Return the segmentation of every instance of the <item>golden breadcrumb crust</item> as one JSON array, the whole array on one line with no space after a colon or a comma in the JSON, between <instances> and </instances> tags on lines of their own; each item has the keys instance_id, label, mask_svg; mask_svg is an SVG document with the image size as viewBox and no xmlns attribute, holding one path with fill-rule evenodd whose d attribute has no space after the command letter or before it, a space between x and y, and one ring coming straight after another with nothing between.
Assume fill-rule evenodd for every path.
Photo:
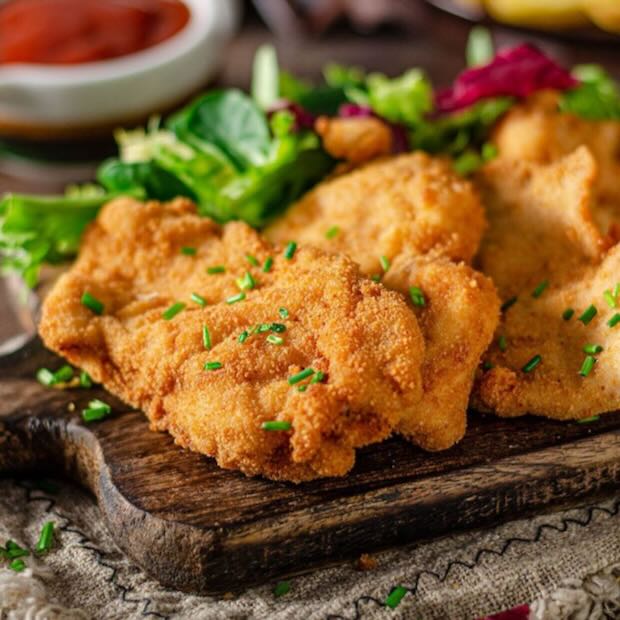
<instances>
[{"instance_id":1,"label":"golden breadcrumb crust","mask_svg":"<svg viewBox=\"0 0 620 620\"><path fill-rule=\"evenodd\" d=\"M485 227L484 211L473 185L455 174L449 162L420 152L376 160L347 174L326 180L304 196L266 230L266 236L275 242L284 243L291 239L333 252L345 252L355 260L366 274L381 273L380 257L384 256L391 261L400 254L407 253L418 255L445 256L457 260L470 261L476 252ZM328 231L335 230L337 234L327 235Z\"/></svg>"},{"instance_id":2,"label":"golden breadcrumb crust","mask_svg":"<svg viewBox=\"0 0 620 620\"><path fill-rule=\"evenodd\" d=\"M423 334L426 348L422 369L423 397L414 414L403 418L398 428L399 432L427 450L440 450L450 447L462 438L466 429L466 413L476 371L482 355L489 346L499 319L499 299L492 281L467 265L454 263L446 259L429 260L424 258L403 255L396 259L383 280L387 287L400 292L409 297L410 286L417 286L424 292L425 306L413 306Z\"/></svg>"},{"instance_id":3,"label":"golden breadcrumb crust","mask_svg":"<svg viewBox=\"0 0 620 620\"><path fill-rule=\"evenodd\" d=\"M146 413L154 429L169 431L180 445L216 458L220 466L281 480L301 481L324 476L344 475L354 464L355 448L384 439L420 399L423 341L415 317L400 296L360 276L357 266L347 257L328 255L314 248L300 248L290 260L242 222L220 226L196 215L195 206L182 198L166 204L119 199L105 206L85 235L79 258L68 273L62 276L44 303L40 332L47 346L87 372L110 391ZM301 392L286 379L308 367L325 373L325 379ZM257 284L244 301L229 305L224 300L240 292L235 280L249 271ZM255 333L239 344L238 334L257 325L283 323L287 331ZM79 302L86 290L106 305L103 315L99 317ZM263 422L273 420L290 422L292 431L271 432L260 429ZM175 301L187 304L187 308L169 321L161 315ZM249 254L262 264L271 255L274 263L268 274L248 262ZM208 326L212 349L203 346L202 326ZM204 309L189 299L196 292L208 302ZM225 273L207 274L207 266L225 265ZM270 333L284 338L284 344L270 344L266 338ZM221 362L222 368L210 372L203 368L206 362ZM183 247L196 248L195 256L182 253ZM288 319L278 315L283 306L288 312Z\"/></svg>"},{"instance_id":4,"label":"golden breadcrumb crust","mask_svg":"<svg viewBox=\"0 0 620 620\"><path fill-rule=\"evenodd\" d=\"M504 301L515 301L504 312L492 347L485 357L492 368L479 374L473 397L474 406L506 417L530 413L557 419L578 419L620 408L620 326L610 327L607 323L618 309L611 309L603 297L604 290L613 291L620 280L620 246L609 247L611 240L602 234L595 222L597 163L586 146L580 146L573 153L547 164L530 161L515 161L503 156L484 167L478 178L487 210L489 228L482 243L479 260L482 270L493 278ZM584 348L589 343L603 346L592 372L584 378L579 373L586 356ZM589 323L577 320L591 304L598 312ZM535 356L540 356L540 363L528 372L522 370ZM564 311L573 310L571 318L563 318Z\"/></svg>"},{"instance_id":5,"label":"golden breadcrumb crust","mask_svg":"<svg viewBox=\"0 0 620 620\"><path fill-rule=\"evenodd\" d=\"M499 301L492 282L465 264L455 264L449 259L470 259L476 251L485 225L481 204L471 184L454 174L448 162L422 153L414 153L372 163L346 175L329 179L305 196L266 231L267 236L277 241L296 239L329 251L347 253L367 275L382 274L381 255L388 259L390 266L382 278L383 285L403 293L418 317L426 345L423 369L424 397L414 412L403 417L398 431L427 450L447 449L463 437L466 426L467 406L474 377L481 355L489 344L498 321ZM413 307L409 292L410 285L421 287L427 302L426 307ZM336 235L324 234L334 226L338 227Z\"/></svg>"},{"instance_id":6,"label":"golden breadcrumb crust","mask_svg":"<svg viewBox=\"0 0 620 620\"><path fill-rule=\"evenodd\" d=\"M530 161L542 164L551 163L574 151L580 146L586 146L596 162L597 172L594 184L592 215L603 234L611 234L615 241L620 240L620 230L618 223L620 216L620 120L593 121L568 113L561 112L558 107L559 93L547 91L530 97L523 103L512 108L503 118L494 131L492 141L497 145L501 157L514 161Z\"/></svg>"},{"instance_id":7,"label":"golden breadcrumb crust","mask_svg":"<svg viewBox=\"0 0 620 620\"><path fill-rule=\"evenodd\" d=\"M353 164L360 164L391 153L393 145L392 130L386 123L379 119L371 117L332 118L320 117L315 121L315 129L322 139L323 146L330 155L337 159L345 160Z\"/></svg>"}]
</instances>

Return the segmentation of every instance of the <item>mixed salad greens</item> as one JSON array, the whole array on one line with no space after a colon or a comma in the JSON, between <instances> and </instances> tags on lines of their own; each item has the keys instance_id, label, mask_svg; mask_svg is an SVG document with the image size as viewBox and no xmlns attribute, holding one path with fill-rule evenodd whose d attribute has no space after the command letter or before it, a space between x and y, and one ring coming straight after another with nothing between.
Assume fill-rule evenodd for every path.
<instances>
[{"instance_id":1,"label":"mixed salad greens","mask_svg":"<svg viewBox=\"0 0 620 620\"><path fill-rule=\"evenodd\" d=\"M19 272L30 286L36 285L42 264L67 261L77 253L83 231L105 202L122 195L145 199L168 200L181 195L195 200L200 214L222 222L238 218L259 228L328 174L337 162L323 149L313 124L317 116L376 116L392 127L394 152L417 149L452 156L457 172L468 175L497 153L487 140L491 126L519 99L546 87L561 91L560 109L590 119L620 119L620 88L600 66L579 66L570 73L532 46L524 45L495 53L489 32L474 27L467 48L468 66L449 89L435 90L423 71L414 67L394 79L380 73L367 73L360 68L331 64L324 69L324 81L316 86L280 69L274 48L267 46L258 49L254 60L251 96L235 89L211 91L199 97L163 123L154 118L146 128L116 132L119 156L103 163L98 170L96 184L68 188L64 196L50 197L9 194L0 200L0 267Z\"/></svg>"}]
</instances>

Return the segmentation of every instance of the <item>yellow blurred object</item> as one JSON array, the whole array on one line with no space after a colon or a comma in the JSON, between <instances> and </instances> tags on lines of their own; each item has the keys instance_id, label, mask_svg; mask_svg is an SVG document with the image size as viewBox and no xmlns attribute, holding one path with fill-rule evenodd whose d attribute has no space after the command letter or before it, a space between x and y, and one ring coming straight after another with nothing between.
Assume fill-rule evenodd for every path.
<instances>
[{"instance_id":1,"label":"yellow blurred object","mask_svg":"<svg viewBox=\"0 0 620 620\"><path fill-rule=\"evenodd\" d=\"M620 34L620 0L453 0L454 4L466 10L484 10L499 22L515 25L539 28L549 30L582 27L593 23L602 29Z\"/></svg>"},{"instance_id":2,"label":"yellow blurred object","mask_svg":"<svg viewBox=\"0 0 620 620\"><path fill-rule=\"evenodd\" d=\"M596 25L603 29L618 33L620 33L620 0L582 0L584 9L588 15Z\"/></svg>"},{"instance_id":3,"label":"yellow blurred object","mask_svg":"<svg viewBox=\"0 0 620 620\"><path fill-rule=\"evenodd\" d=\"M498 21L523 26L529 26L548 29L558 29L583 26L588 24L588 20L583 10L584 0L485 0L485 6L490 15Z\"/></svg>"}]
</instances>

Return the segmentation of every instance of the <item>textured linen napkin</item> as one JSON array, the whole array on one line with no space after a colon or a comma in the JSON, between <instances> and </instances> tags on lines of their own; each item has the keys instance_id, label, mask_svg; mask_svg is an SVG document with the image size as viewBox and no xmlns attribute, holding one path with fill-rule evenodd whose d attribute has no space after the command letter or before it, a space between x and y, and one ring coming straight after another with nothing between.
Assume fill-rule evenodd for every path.
<instances>
[{"instance_id":1,"label":"textured linen napkin","mask_svg":"<svg viewBox=\"0 0 620 620\"><path fill-rule=\"evenodd\" d=\"M25 557L28 568L19 575L0 568L0 618L14 620L22 618L85 618L106 619L171 618L308 620L334 618L454 620L472 620L531 602L529 616L533 620L620 618L620 495L593 501L581 507L514 521L491 529L470 531L373 555L377 567L362 572L352 563L289 579L290 591L276 598L273 583L250 589L241 595L218 597L196 596L167 590L148 577L115 546L113 533L108 532L92 497L70 483L58 482L58 488L37 489L29 480L0 479L0 542L10 538L23 546L34 548L42 525L49 520L56 522L57 532L52 551L41 558ZM396 609L385 608L384 601L394 586L403 585L409 589Z\"/></svg>"}]
</instances>

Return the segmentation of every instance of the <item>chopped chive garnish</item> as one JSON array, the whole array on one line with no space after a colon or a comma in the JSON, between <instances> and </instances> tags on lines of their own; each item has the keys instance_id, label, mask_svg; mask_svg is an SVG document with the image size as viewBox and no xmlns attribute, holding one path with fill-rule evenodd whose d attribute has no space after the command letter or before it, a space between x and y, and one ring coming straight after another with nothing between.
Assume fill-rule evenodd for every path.
<instances>
[{"instance_id":1,"label":"chopped chive garnish","mask_svg":"<svg viewBox=\"0 0 620 620\"><path fill-rule=\"evenodd\" d=\"M564 321L568 321L569 320L573 317L574 313L575 312L573 308L568 308L562 313L562 317Z\"/></svg>"},{"instance_id":2,"label":"chopped chive garnish","mask_svg":"<svg viewBox=\"0 0 620 620\"><path fill-rule=\"evenodd\" d=\"M224 365L220 362L216 361L212 362L206 362L204 365L204 369L208 371L214 371L222 368L223 366Z\"/></svg>"},{"instance_id":3,"label":"chopped chive garnish","mask_svg":"<svg viewBox=\"0 0 620 620\"><path fill-rule=\"evenodd\" d=\"M385 256L381 255L379 259L382 268L384 272L388 271L390 267L390 263L389 259Z\"/></svg>"},{"instance_id":4,"label":"chopped chive garnish","mask_svg":"<svg viewBox=\"0 0 620 620\"><path fill-rule=\"evenodd\" d=\"M203 297L196 293L192 293L190 297L190 299L201 307L206 307L207 303L207 301Z\"/></svg>"},{"instance_id":5,"label":"chopped chive garnish","mask_svg":"<svg viewBox=\"0 0 620 620\"><path fill-rule=\"evenodd\" d=\"M536 286L536 287L532 293L532 297L537 298L539 298L542 294L549 284L549 280L544 280Z\"/></svg>"},{"instance_id":6,"label":"chopped chive garnish","mask_svg":"<svg viewBox=\"0 0 620 620\"><path fill-rule=\"evenodd\" d=\"M40 534L39 539L35 547L36 553L41 554L45 553L49 551L52 545L55 525L54 522L49 521L44 524L41 530Z\"/></svg>"},{"instance_id":7,"label":"chopped chive garnish","mask_svg":"<svg viewBox=\"0 0 620 620\"><path fill-rule=\"evenodd\" d=\"M9 568L15 572L22 572L25 568L25 564L23 560L19 559L16 559L9 563Z\"/></svg>"},{"instance_id":8,"label":"chopped chive garnish","mask_svg":"<svg viewBox=\"0 0 620 620\"><path fill-rule=\"evenodd\" d=\"M181 254L188 256L192 256L196 255L197 251L198 250L194 247L189 247L185 246L181 248Z\"/></svg>"},{"instance_id":9,"label":"chopped chive garnish","mask_svg":"<svg viewBox=\"0 0 620 620\"><path fill-rule=\"evenodd\" d=\"M289 313L287 309L285 307L281 307L278 311L279 316L283 319L287 319L289 317Z\"/></svg>"},{"instance_id":10,"label":"chopped chive garnish","mask_svg":"<svg viewBox=\"0 0 620 620\"><path fill-rule=\"evenodd\" d=\"M284 339L281 337L274 334L269 334L265 340L271 344L277 345L281 345L284 343Z\"/></svg>"},{"instance_id":11,"label":"chopped chive garnish","mask_svg":"<svg viewBox=\"0 0 620 620\"><path fill-rule=\"evenodd\" d=\"M594 367L597 361L596 358L591 355L587 355L584 360L579 373L582 377L586 377L590 374Z\"/></svg>"},{"instance_id":12,"label":"chopped chive garnish","mask_svg":"<svg viewBox=\"0 0 620 620\"><path fill-rule=\"evenodd\" d=\"M272 323L270 326L270 330L273 332L278 333L282 333L286 331L286 325L279 323Z\"/></svg>"},{"instance_id":13,"label":"chopped chive garnish","mask_svg":"<svg viewBox=\"0 0 620 620\"><path fill-rule=\"evenodd\" d=\"M79 377L80 386L87 389L92 387L93 383L92 379L89 374L85 371L81 371Z\"/></svg>"},{"instance_id":14,"label":"chopped chive garnish","mask_svg":"<svg viewBox=\"0 0 620 620\"><path fill-rule=\"evenodd\" d=\"M494 364L491 362L487 360L485 360L482 365L482 367L484 371L488 371L494 368Z\"/></svg>"},{"instance_id":15,"label":"chopped chive garnish","mask_svg":"<svg viewBox=\"0 0 620 620\"><path fill-rule=\"evenodd\" d=\"M519 297L515 296L511 298L510 298L503 303L500 308L502 312L505 312L517 302L518 298Z\"/></svg>"},{"instance_id":16,"label":"chopped chive garnish","mask_svg":"<svg viewBox=\"0 0 620 620\"><path fill-rule=\"evenodd\" d=\"M317 371L310 382L310 384L315 384L321 382L325 377L325 373L322 371Z\"/></svg>"},{"instance_id":17,"label":"chopped chive garnish","mask_svg":"<svg viewBox=\"0 0 620 620\"><path fill-rule=\"evenodd\" d=\"M286 594L290 591L290 583L287 581L282 581L277 583L273 590L274 596L278 597L282 596Z\"/></svg>"},{"instance_id":18,"label":"chopped chive garnish","mask_svg":"<svg viewBox=\"0 0 620 620\"><path fill-rule=\"evenodd\" d=\"M48 387L54 385L56 381L55 376L53 372L46 368L42 368L37 371L36 376L37 380L43 385Z\"/></svg>"},{"instance_id":19,"label":"chopped chive garnish","mask_svg":"<svg viewBox=\"0 0 620 620\"><path fill-rule=\"evenodd\" d=\"M388 596L385 601L385 605L391 609L397 608L403 598L407 593L407 589L402 586L398 586L393 588Z\"/></svg>"},{"instance_id":20,"label":"chopped chive garnish","mask_svg":"<svg viewBox=\"0 0 620 620\"><path fill-rule=\"evenodd\" d=\"M226 269L225 266L221 265L215 265L217 266L212 266L207 268L207 273L210 275L225 273Z\"/></svg>"},{"instance_id":21,"label":"chopped chive garnish","mask_svg":"<svg viewBox=\"0 0 620 620\"><path fill-rule=\"evenodd\" d=\"M104 304L88 292L84 292L81 298L81 303L95 314L99 315L103 314L104 308L105 308Z\"/></svg>"},{"instance_id":22,"label":"chopped chive garnish","mask_svg":"<svg viewBox=\"0 0 620 620\"><path fill-rule=\"evenodd\" d=\"M291 260L293 257L296 251L297 247L297 243L293 241L292 241L287 244L287 245L284 252L284 256L287 260Z\"/></svg>"},{"instance_id":23,"label":"chopped chive garnish","mask_svg":"<svg viewBox=\"0 0 620 620\"><path fill-rule=\"evenodd\" d=\"M315 373L314 369L310 368L306 368L298 373L289 377L288 376L288 381L289 385L293 385L311 376Z\"/></svg>"},{"instance_id":24,"label":"chopped chive garnish","mask_svg":"<svg viewBox=\"0 0 620 620\"><path fill-rule=\"evenodd\" d=\"M379 283L381 282L381 275L377 274L373 274L370 279L374 282Z\"/></svg>"},{"instance_id":25,"label":"chopped chive garnish","mask_svg":"<svg viewBox=\"0 0 620 620\"><path fill-rule=\"evenodd\" d=\"M249 336L249 332L246 330L244 330L238 337L238 341L239 343L243 343L246 341Z\"/></svg>"},{"instance_id":26,"label":"chopped chive garnish","mask_svg":"<svg viewBox=\"0 0 620 620\"><path fill-rule=\"evenodd\" d=\"M186 306L186 304L182 302L176 302L167 309L162 314L163 319L167 320L171 320L178 314L184 310Z\"/></svg>"},{"instance_id":27,"label":"chopped chive garnish","mask_svg":"<svg viewBox=\"0 0 620 620\"><path fill-rule=\"evenodd\" d=\"M616 313L611 317L607 323L608 326L612 328L616 326L620 321L620 313Z\"/></svg>"},{"instance_id":28,"label":"chopped chive garnish","mask_svg":"<svg viewBox=\"0 0 620 620\"><path fill-rule=\"evenodd\" d=\"M414 305L420 307L424 307L426 304L426 300L423 291L419 287L415 286L411 286L409 289L410 297Z\"/></svg>"},{"instance_id":29,"label":"chopped chive garnish","mask_svg":"<svg viewBox=\"0 0 620 620\"><path fill-rule=\"evenodd\" d=\"M326 238L331 240L332 239L338 235L341 229L337 226L332 226L326 231L325 236Z\"/></svg>"},{"instance_id":30,"label":"chopped chive garnish","mask_svg":"<svg viewBox=\"0 0 620 620\"><path fill-rule=\"evenodd\" d=\"M237 286L242 290L252 290L256 285L256 281L249 272L246 272L242 278L238 278L236 281Z\"/></svg>"},{"instance_id":31,"label":"chopped chive garnish","mask_svg":"<svg viewBox=\"0 0 620 620\"><path fill-rule=\"evenodd\" d=\"M262 267L262 272L266 273L270 272L273 264L273 258L270 256L265 259L265 260Z\"/></svg>"},{"instance_id":32,"label":"chopped chive garnish","mask_svg":"<svg viewBox=\"0 0 620 620\"><path fill-rule=\"evenodd\" d=\"M522 370L524 373L528 373L535 369L541 362L542 361L542 357L540 355L536 355L530 359L523 367Z\"/></svg>"},{"instance_id":33,"label":"chopped chive garnish","mask_svg":"<svg viewBox=\"0 0 620 620\"><path fill-rule=\"evenodd\" d=\"M255 329L257 333L264 333L270 331L271 331L271 324L265 323L264 323L257 325Z\"/></svg>"},{"instance_id":34,"label":"chopped chive garnish","mask_svg":"<svg viewBox=\"0 0 620 620\"><path fill-rule=\"evenodd\" d=\"M6 544L6 554L9 559L14 559L27 556L31 555L27 549L23 548L12 540L8 540Z\"/></svg>"},{"instance_id":35,"label":"chopped chive garnish","mask_svg":"<svg viewBox=\"0 0 620 620\"><path fill-rule=\"evenodd\" d=\"M595 355L603 351L603 347L601 345L595 344L586 344L583 348L584 352L591 355Z\"/></svg>"},{"instance_id":36,"label":"chopped chive garnish","mask_svg":"<svg viewBox=\"0 0 620 620\"><path fill-rule=\"evenodd\" d=\"M253 255L247 254L246 253L245 257L248 262L253 266L258 267L259 265L259 261Z\"/></svg>"},{"instance_id":37,"label":"chopped chive garnish","mask_svg":"<svg viewBox=\"0 0 620 620\"><path fill-rule=\"evenodd\" d=\"M498 339L498 345L500 350L502 351L506 351L507 347L507 340L505 336L501 335Z\"/></svg>"},{"instance_id":38,"label":"chopped chive garnish","mask_svg":"<svg viewBox=\"0 0 620 620\"><path fill-rule=\"evenodd\" d=\"M617 299L620 297L620 282L619 282L617 283L616 283L613 294L614 298Z\"/></svg>"},{"instance_id":39,"label":"chopped chive garnish","mask_svg":"<svg viewBox=\"0 0 620 620\"><path fill-rule=\"evenodd\" d=\"M205 324L202 328L202 335L203 345L206 350L210 350L212 346L211 336L208 328Z\"/></svg>"},{"instance_id":40,"label":"chopped chive garnish","mask_svg":"<svg viewBox=\"0 0 620 620\"><path fill-rule=\"evenodd\" d=\"M62 383L70 381L73 377L74 371L72 367L68 365L63 365L59 370L54 373L55 383Z\"/></svg>"},{"instance_id":41,"label":"chopped chive garnish","mask_svg":"<svg viewBox=\"0 0 620 620\"><path fill-rule=\"evenodd\" d=\"M598 421L600 418L600 416L596 415L589 417L578 420L577 421L578 424L586 424Z\"/></svg>"},{"instance_id":42,"label":"chopped chive garnish","mask_svg":"<svg viewBox=\"0 0 620 620\"><path fill-rule=\"evenodd\" d=\"M590 305L582 314L578 319L580 321L585 325L589 324L594 317L597 313L597 309L594 305Z\"/></svg>"},{"instance_id":43,"label":"chopped chive garnish","mask_svg":"<svg viewBox=\"0 0 620 620\"><path fill-rule=\"evenodd\" d=\"M612 293L610 289L604 291L603 296L605 300L610 308L615 308L616 306L616 302L617 302L616 298Z\"/></svg>"},{"instance_id":44,"label":"chopped chive garnish","mask_svg":"<svg viewBox=\"0 0 620 620\"><path fill-rule=\"evenodd\" d=\"M496 145L489 142L485 142L482 146L481 150L481 154L484 162L488 162L497 157L499 151Z\"/></svg>"},{"instance_id":45,"label":"chopped chive garnish","mask_svg":"<svg viewBox=\"0 0 620 620\"><path fill-rule=\"evenodd\" d=\"M245 300L246 296L244 292L241 292L237 294L230 297L226 299L226 303L230 305L241 301Z\"/></svg>"},{"instance_id":46,"label":"chopped chive garnish","mask_svg":"<svg viewBox=\"0 0 620 620\"><path fill-rule=\"evenodd\" d=\"M98 399L96 399L89 402L88 407L82 411L82 417L85 422L90 422L100 420L108 416L112 410L108 404Z\"/></svg>"},{"instance_id":47,"label":"chopped chive garnish","mask_svg":"<svg viewBox=\"0 0 620 620\"><path fill-rule=\"evenodd\" d=\"M287 431L291 429L291 423L287 421L266 421L261 424L261 429L268 431Z\"/></svg>"},{"instance_id":48,"label":"chopped chive garnish","mask_svg":"<svg viewBox=\"0 0 620 620\"><path fill-rule=\"evenodd\" d=\"M306 384L302 384L302 385L297 386L297 391L300 392L304 392L306 391L308 386Z\"/></svg>"}]
</instances>

